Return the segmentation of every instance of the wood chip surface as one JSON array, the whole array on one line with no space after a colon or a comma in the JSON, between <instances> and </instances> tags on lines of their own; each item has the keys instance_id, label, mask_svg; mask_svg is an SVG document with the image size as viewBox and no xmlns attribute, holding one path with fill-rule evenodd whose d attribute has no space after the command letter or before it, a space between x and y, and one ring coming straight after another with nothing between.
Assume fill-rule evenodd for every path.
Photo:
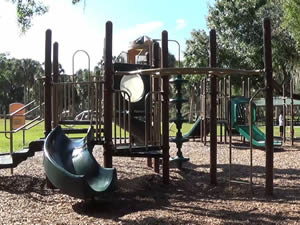
<instances>
[{"instance_id":1,"label":"wood chip surface","mask_svg":"<svg viewBox=\"0 0 300 225\"><path fill-rule=\"evenodd\" d=\"M217 168L218 186L212 186L209 182L209 141L206 146L198 141L191 141L183 144L182 150L185 157L190 157L190 162L183 164L183 169L179 170L173 165L170 170L170 185L162 185L162 175L154 173L153 168L147 167L146 159L113 158L113 166L117 169L119 190L100 202L95 203L73 198L57 190L47 189L43 166L43 157L41 152L24 162L14 169L14 175L10 175L10 169L0 170L0 224L124 224L128 225L135 224L177 224L265 224L300 224L300 143L296 143L292 148L288 142L284 147L284 151L274 152L274 197L265 197L265 151L254 148L253 157L253 194L250 190L250 186L241 182L249 182L250 164L250 153L249 148L232 148L232 156L231 177L241 183L232 182L229 186L229 151L228 144L218 144ZM103 150L101 146L97 146L94 150L94 154L101 165L103 160L102 154ZM175 157L177 149L175 145L171 143L170 155ZM233 141L241 146L240 137Z\"/></svg>"}]
</instances>

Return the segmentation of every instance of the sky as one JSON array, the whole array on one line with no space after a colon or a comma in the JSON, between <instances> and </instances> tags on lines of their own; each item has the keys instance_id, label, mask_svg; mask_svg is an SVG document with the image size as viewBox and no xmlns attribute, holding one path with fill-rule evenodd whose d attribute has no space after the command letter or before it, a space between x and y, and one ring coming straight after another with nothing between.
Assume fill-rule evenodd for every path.
<instances>
[{"instance_id":1,"label":"sky","mask_svg":"<svg viewBox=\"0 0 300 225\"><path fill-rule=\"evenodd\" d=\"M75 51L80 50L85 50L91 56L90 68L93 69L97 62L101 60L103 53L103 48L105 27L105 23L110 20L113 24L113 55L118 56L120 52L128 50L129 43L142 35L146 35L154 39L161 39L161 32L167 29L169 39L177 40L180 44L181 50L181 61L185 45L185 41L191 37L190 33L194 29L202 29L207 30L206 18L208 14L208 5L213 4L214 0L153 0L149 1L141 0L86 0L86 4L83 2L74 6L71 0L39 0L49 7L49 12L42 16L38 16L33 19L33 25L25 34L21 34L20 29L17 24L16 13L15 6L10 3L6 0L0 0L0 53L8 53L10 57L21 58L31 58L44 63L45 36L45 32L48 28L52 30L52 42L59 42L59 60L68 75L72 73L72 57ZM79 52L75 57L74 70L81 68L88 68L88 62L87 58L83 53ZM178 47L175 43L169 42L169 50L178 60Z\"/></svg>"}]
</instances>

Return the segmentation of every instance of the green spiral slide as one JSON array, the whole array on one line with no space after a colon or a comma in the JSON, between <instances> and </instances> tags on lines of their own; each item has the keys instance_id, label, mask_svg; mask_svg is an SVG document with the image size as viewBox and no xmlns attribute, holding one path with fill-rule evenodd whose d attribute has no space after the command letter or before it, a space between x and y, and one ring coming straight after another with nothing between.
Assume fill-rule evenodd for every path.
<instances>
[{"instance_id":1,"label":"green spiral slide","mask_svg":"<svg viewBox=\"0 0 300 225\"><path fill-rule=\"evenodd\" d=\"M59 126L50 132L45 141L44 148L44 167L46 175L53 185L64 193L77 198L86 199L100 199L106 196L108 192L111 192L115 190L117 186L117 178L116 169L112 168L104 168L99 165L91 152L93 145L90 143L93 138L93 133L92 128L90 128L86 137L79 140L74 140L67 137L64 133L60 126Z\"/></svg>"}]
</instances>

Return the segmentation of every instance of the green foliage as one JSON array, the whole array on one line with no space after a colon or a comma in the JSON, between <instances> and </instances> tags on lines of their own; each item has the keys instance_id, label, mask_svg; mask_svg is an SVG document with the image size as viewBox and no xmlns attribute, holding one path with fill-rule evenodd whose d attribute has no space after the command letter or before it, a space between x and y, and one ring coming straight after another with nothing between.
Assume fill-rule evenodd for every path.
<instances>
[{"instance_id":1,"label":"green foliage","mask_svg":"<svg viewBox=\"0 0 300 225\"><path fill-rule=\"evenodd\" d=\"M245 1L241 0L233 1L228 1L220 0L216 2L215 6L210 8L209 12L208 23L209 27L217 30L220 41L220 44L223 48L232 52L234 57L229 64L228 67L249 69L256 69L263 68L263 34L262 23L264 17L270 17L272 25L272 37L273 59L273 69L275 77L282 81L284 76L289 77L293 68L294 60L298 55L295 49L295 41L283 27L282 22L283 17L282 0L276 2L268 0L249 0ZM256 81L263 81L260 79Z\"/></svg>"},{"instance_id":2,"label":"green foliage","mask_svg":"<svg viewBox=\"0 0 300 225\"><path fill-rule=\"evenodd\" d=\"M203 67L208 66L209 48L209 38L205 31L203 30L193 30L191 33L191 39L186 41L186 45L187 45L186 49L184 53L184 57L185 59L184 64L193 67Z\"/></svg>"},{"instance_id":3,"label":"green foliage","mask_svg":"<svg viewBox=\"0 0 300 225\"><path fill-rule=\"evenodd\" d=\"M184 53L184 64L183 62L184 67L208 67L209 57L209 38L205 31L203 30L193 30L191 33L191 39L187 40L186 43L186 49ZM185 76L185 79L187 79L189 88L195 88L200 85L199 84L200 80L204 77L200 76Z\"/></svg>"},{"instance_id":4,"label":"green foliage","mask_svg":"<svg viewBox=\"0 0 300 225\"><path fill-rule=\"evenodd\" d=\"M36 0L11 0L9 1L16 5L17 19L17 21L21 29L22 33L26 32L32 25L32 19L36 16L44 15L48 10L48 6L47 6L40 1ZM76 4L83 1L81 0L72 0L72 4ZM84 0L84 8L86 4L86 1Z\"/></svg>"},{"instance_id":5,"label":"green foliage","mask_svg":"<svg viewBox=\"0 0 300 225\"><path fill-rule=\"evenodd\" d=\"M299 55L296 50L296 42L286 29L282 25L283 15L282 0L277 1L263 0L237 0L233 1L223 0L216 0L215 4L209 7L209 14L207 19L209 28L217 31L217 67L243 69L264 69L263 56L263 17L271 17L272 30L273 66L274 77L280 81L293 75L295 68L295 61L299 60ZM202 42L209 39L203 30L203 39L195 38L195 30L191 34L191 39L187 41L187 49L185 53L187 66L205 66L203 62L207 61L208 56L203 53L203 49L208 50L207 43ZM256 88L263 85L263 77L252 77L252 85ZM235 88L235 93L241 86L241 77L233 77L232 82Z\"/></svg>"},{"instance_id":6,"label":"green foliage","mask_svg":"<svg viewBox=\"0 0 300 225\"><path fill-rule=\"evenodd\" d=\"M289 30L291 33L293 37L297 42L297 46L299 52L300 49L300 31L299 33L300 25L300 13L299 15L300 9L300 0L286 0L283 2L284 16L284 21L283 23L285 28Z\"/></svg>"},{"instance_id":7,"label":"green foliage","mask_svg":"<svg viewBox=\"0 0 300 225\"><path fill-rule=\"evenodd\" d=\"M43 4L42 2L33 0L11 0L12 3L16 5L16 7L18 23L21 28L22 33L23 32L26 32L32 25L32 20L34 16L41 15L45 14L48 10L48 7Z\"/></svg>"},{"instance_id":8,"label":"green foliage","mask_svg":"<svg viewBox=\"0 0 300 225\"><path fill-rule=\"evenodd\" d=\"M169 53L168 56L168 66L171 67L176 67L176 59L174 55Z\"/></svg>"},{"instance_id":9,"label":"green foliage","mask_svg":"<svg viewBox=\"0 0 300 225\"><path fill-rule=\"evenodd\" d=\"M29 59L21 59L9 58L4 54L0 54L0 98L1 106L4 107L6 112L8 111L8 105L13 102L23 102L27 103L31 100L37 100L39 97L38 79L42 77L43 71L41 64L39 62Z\"/></svg>"}]
</instances>

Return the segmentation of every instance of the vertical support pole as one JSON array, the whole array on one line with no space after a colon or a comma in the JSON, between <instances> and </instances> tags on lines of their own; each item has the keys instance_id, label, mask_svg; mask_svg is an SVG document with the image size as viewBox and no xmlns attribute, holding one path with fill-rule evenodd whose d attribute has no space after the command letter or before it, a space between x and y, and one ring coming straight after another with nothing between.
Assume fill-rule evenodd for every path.
<instances>
[{"instance_id":1,"label":"vertical support pole","mask_svg":"<svg viewBox=\"0 0 300 225\"><path fill-rule=\"evenodd\" d=\"M227 109L227 84L226 77L224 77L224 106L223 104L224 110L223 114L224 122L225 120L226 121ZM224 144L228 143L227 142L227 136L228 124L225 122L224 125Z\"/></svg>"},{"instance_id":2,"label":"vertical support pole","mask_svg":"<svg viewBox=\"0 0 300 225\"><path fill-rule=\"evenodd\" d=\"M250 139L250 178L249 182L250 188L251 193L253 193L253 161L253 119L252 100L254 99L250 99L249 104L249 117L248 119L249 123Z\"/></svg>"},{"instance_id":3,"label":"vertical support pole","mask_svg":"<svg viewBox=\"0 0 300 225\"><path fill-rule=\"evenodd\" d=\"M294 143L294 103L293 96L294 88L294 84L293 79L291 79L290 84L290 90L291 106L290 108L291 112L291 119L290 130L291 144L293 147Z\"/></svg>"},{"instance_id":4,"label":"vertical support pole","mask_svg":"<svg viewBox=\"0 0 300 225\"><path fill-rule=\"evenodd\" d=\"M113 75L112 52L112 31L113 33L112 26L113 28L112 22L108 21L106 24L105 35L104 58L104 146L104 167L108 168L112 168L112 153L113 149L112 136L112 120L113 110L112 106L113 100Z\"/></svg>"},{"instance_id":5,"label":"vertical support pole","mask_svg":"<svg viewBox=\"0 0 300 225\"><path fill-rule=\"evenodd\" d=\"M162 79L163 83L163 94L162 115L162 125L163 147L163 182L166 184L170 183L169 182L169 96L168 98L169 91L169 80L168 76L164 76ZM162 35L162 55L161 60L162 58L161 67L163 68L167 68L168 66L168 32L163 30Z\"/></svg>"},{"instance_id":6,"label":"vertical support pole","mask_svg":"<svg viewBox=\"0 0 300 225\"><path fill-rule=\"evenodd\" d=\"M58 81L59 71L59 67L58 52L59 46L57 42L56 41L53 45L53 83L54 83L52 91L52 118L53 122L52 127L55 128L58 124L58 109L57 94L57 90L59 90L59 87L55 85Z\"/></svg>"},{"instance_id":7,"label":"vertical support pole","mask_svg":"<svg viewBox=\"0 0 300 225\"><path fill-rule=\"evenodd\" d=\"M51 131L51 124L52 120L51 116L52 112L51 108L51 79L52 69L51 56L52 38L52 34L51 30L48 29L46 32L45 49L45 84L44 91L45 115L45 136L47 136Z\"/></svg>"},{"instance_id":8,"label":"vertical support pole","mask_svg":"<svg viewBox=\"0 0 300 225\"><path fill-rule=\"evenodd\" d=\"M199 116L203 116L202 117L200 121L200 134L201 142L203 142L203 138L205 134L204 129L204 125L203 121L204 117L204 106L205 108L204 103L204 81L202 78L200 85L201 83L201 87L200 91L201 89L200 101L200 105L201 109L200 114Z\"/></svg>"},{"instance_id":9,"label":"vertical support pole","mask_svg":"<svg viewBox=\"0 0 300 225\"><path fill-rule=\"evenodd\" d=\"M286 101L285 86L286 78L284 74L284 81L282 85L283 95L283 143L287 142L286 141Z\"/></svg>"},{"instance_id":10,"label":"vertical support pole","mask_svg":"<svg viewBox=\"0 0 300 225\"><path fill-rule=\"evenodd\" d=\"M229 133L229 185L231 185L232 175L231 173L232 169L232 89L231 76L229 76L229 104L228 113Z\"/></svg>"},{"instance_id":11,"label":"vertical support pole","mask_svg":"<svg viewBox=\"0 0 300 225\"><path fill-rule=\"evenodd\" d=\"M217 183L217 125L216 121L217 117L216 112L216 108L215 108L217 104L216 99L216 93L217 85L216 76L212 74L211 77L210 87L211 97L210 95L211 100L210 105L211 105L210 116L210 183L214 185L218 184ZM210 67L216 67L216 31L211 29L210 34Z\"/></svg>"},{"instance_id":12,"label":"vertical support pole","mask_svg":"<svg viewBox=\"0 0 300 225\"><path fill-rule=\"evenodd\" d=\"M245 86L245 82L243 79L242 84L242 96L245 97L246 97L246 90ZM241 139L245 145L245 137L241 135L241 137L240 135Z\"/></svg>"},{"instance_id":13,"label":"vertical support pole","mask_svg":"<svg viewBox=\"0 0 300 225\"><path fill-rule=\"evenodd\" d=\"M46 136L51 132L52 120L52 107L51 103L52 99L51 94L51 79L52 71L51 54L52 48L51 50L52 44L52 33L50 29L49 28L46 32L45 49L45 71L44 92L44 103L45 111L44 109L45 121L45 136ZM47 177L46 176L46 181L47 187L52 188L53 190L54 187Z\"/></svg>"},{"instance_id":14,"label":"vertical support pole","mask_svg":"<svg viewBox=\"0 0 300 225\"><path fill-rule=\"evenodd\" d=\"M204 95L204 91L203 78L200 82L200 91L201 89L200 96L200 111L199 115L200 119L200 141L203 142L204 128L203 118L204 114L203 107L204 109L204 101L203 97Z\"/></svg>"},{"instance_id":15,"label":"vertical support pole","mask_svg":"<svg viewBox=\"0 0 300 225\"><path fill-rule=\"evenodd\" d=\"M13 126L13 117L10 116L10 136L9 134L10 140L10 156L13 157L12 155L14 151L14 144L13 146L14 142L13 135L13 129L14 131ZM13 168L10 168L11 175L13 175Z\"/></svg>"},{"instance_id":16,"label":"vertical support pole","mask_svg":"<svg viewBox=\"0 0 300 225\"><path fill-rule=\"evenodd\" d=\"M159 43L157 42L155 42L153 46L153 66L154 68L158 68L160 67L159 52ZM157 173L159 173L159 158L154 158L154 171ZM154 82L153 83L154 87L154 91L160 91L159 82L158 78L154 78ZM152 161L149 157L148 160L148 166L149 164L149 159L152 165ZM155 94L155 103L158 99L158 98Z\"/></svg>"},{"instance_id":17,"label":"vertical support pole","mask_svg":"<svg viewBox=\"0 0 300 225\"><path fill-rule=\"evenodd\" d=\"M204 129L204 146L206 146L207 139L206 135L207 135L206 129L207 131L207 115L206 113L207 109L206 111L207 99L207 79L205 76L204 83L204 109L203 107L204 113L204 127L203 125Z\"/></svg>"},{"instance_id":18,"label":"vertical support pole","mask_svg":"<svg viewBox=\"0 0 300 225\"><path fill-rule=\"evenodd\" d=\"M223 112L223 103L222 88L222 80L220 80L219 83L219 118L220 134L220 143L222 143L223 139L223 121L222 123L223 116L222 118Z\"/></svg>"},{"instance_id":19,"label":"vertical support pole","mask_svg":"<svg viewBox=\"0 0 300 225\"><path fill-rule=\"evenodd\" d=\"M248 84L247 87L248 85L247 97L250 98L251 98L251 81L249 76L247 80L248 80Z\"/></svg>"},{"instance_id":20,"label":"vertical support pole","mask_svg":"<svg viewBox=\"0 0 300 225\"><path fill-rule=\"evenodd\" d=\"M273 95L272 72L272 60L271 37L271 24L269 18L264 18L264 54L265 76L265 87L266 117L266 140L265 144L266 152L266 182L265 191L266 195L273 195L273 171L274 161L273 156L274 158L273 145Z\"/></svg>"}]
</instances>

